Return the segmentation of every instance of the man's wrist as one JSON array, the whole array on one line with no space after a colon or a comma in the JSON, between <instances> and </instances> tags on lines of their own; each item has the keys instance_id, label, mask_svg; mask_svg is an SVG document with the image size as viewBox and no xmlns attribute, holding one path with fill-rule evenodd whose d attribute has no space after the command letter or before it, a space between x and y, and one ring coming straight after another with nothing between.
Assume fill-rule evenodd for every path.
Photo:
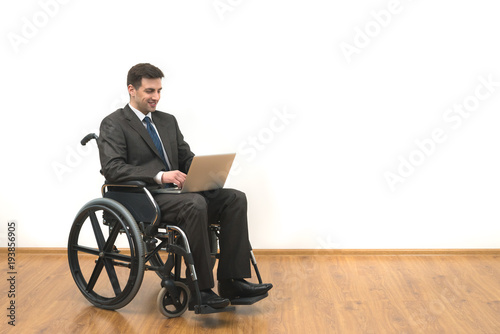
<instances>
[{"instance_id":1,"label":"man's wrist","mask_svg":"<svg viewBox=\"0 0 500 334\"><path fill-rule=\"evenodd\" d=\"M161 171L154 177L154 181L159 184L161 185L163 183L162 181L162 177L164 173L165 172Z\"/></svg>"}]
</instances>

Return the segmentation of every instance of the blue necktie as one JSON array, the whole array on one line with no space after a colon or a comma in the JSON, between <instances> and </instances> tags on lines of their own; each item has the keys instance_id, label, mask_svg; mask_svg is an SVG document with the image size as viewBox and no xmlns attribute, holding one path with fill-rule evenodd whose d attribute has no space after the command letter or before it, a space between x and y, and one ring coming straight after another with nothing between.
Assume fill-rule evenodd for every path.
<instances>
[{"instance_id":1,"label":"blue necktie","mask_svg":"<svg viewBox=\"0 0 500 334\"><path fill-rule=\"evenodd\" d=\"M151 120L147 115L144 119L147 125L147 131L148 131L151 138L152 138L153 142L157 149L166 167L167 171L169 170L168 164L167 164L165 156L163 152L163 148L160 139L153 126L151 122Z\"/></svg>"}]
</instances>

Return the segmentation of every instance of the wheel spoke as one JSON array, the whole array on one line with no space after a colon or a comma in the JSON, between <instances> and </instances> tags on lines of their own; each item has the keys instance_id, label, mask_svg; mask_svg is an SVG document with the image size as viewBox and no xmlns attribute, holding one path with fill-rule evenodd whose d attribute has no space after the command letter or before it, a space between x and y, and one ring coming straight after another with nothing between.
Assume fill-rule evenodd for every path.
<instances>
[{"instance_id":1,"label":"wheel spoke","mask_svg":"<svg viewBox=\"0 0 500 334\"><path fill-rule=\"evenodd\" d=\"M115 295L117 296L121 293L121 289L117 276L113 263L113 261L109 259L104 259L104 262L107 273L114 291Z\"/></svg>"},{"instance_id":2,"label":"wheel spoke","mask_svg":"<svg viewBox=\"0 0 500 334\"><path fill-rule=\"evenodd\" d=\"M109 236L103 248L104 253L105 252L109 252L112 251L113 247L118 235L120 230L117 223L116 222L114 228L112 228Z\"/></svg>"},{"instance_id":3,"label":"wheel spoke","mask_svg":"<svg viewBox=\"0 0 500 334\"><path fill-rule=\"evenodd\" d=\"M91 292L93 289L98 279L103 268L104 263L102 258L99 258L93 271L89 281L87 285L86 290L87 292Z\"/></svg>"},{"instance_id":4,"label":"wheel spoke","mask_svg":"<svg viewBox=\"0 0 500 334\"><path fill-rule=\"evenodd\" d=\"M96 216L94 211L89 211L89 215L94 233L97 243L99 250L102 251L104 250L105 240L98 220Z\"/></svg>"},{"instance_id":5,"label":"wheel spoke","mask_svg":"<svg viewBox=\"0 0 500 334\"><path fill-rule=\"evenodd\" d=\"M118 260L119 261L128 263L132 263L132 259L131 256L119 254L112 251L113 252L107 252L105 253L105 257L108 259Z\"/></svg>"},{"instance_id":6,"label":"wheel spoke","mask_svg":"<svg viewBox=\"0 0 500 334\"><path fill-rule=\"evenodd\" d=\"M79 245L73 245L72 248L73 250L85 253L90 254L97 256L99 256L100 253L98 249L88 247Z\"/></svg>"}]
</instances>

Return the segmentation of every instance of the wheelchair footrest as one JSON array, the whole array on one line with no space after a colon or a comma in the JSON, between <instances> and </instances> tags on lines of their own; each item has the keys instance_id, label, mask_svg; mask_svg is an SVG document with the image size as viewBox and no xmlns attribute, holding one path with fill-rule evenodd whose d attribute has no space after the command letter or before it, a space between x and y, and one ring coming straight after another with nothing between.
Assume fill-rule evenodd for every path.
<instances>
[{"instance_id":1,"label":"wheelchair footrest","mask_svg":"<svg viewBox=\"0 0 500 334\"><path fill-rule=\"evenodd\" d=\"M196 305L194 308L195 314L207 314L218 313L222 312L235 311L235 307L233 307L229 306L224 308L218 309L213 308L207 305Z\"/></svg>"},{"instance_id":2,"label":"wheelchair footrest","mask_svg":"<svg viewBox=\"0 0 500 334\"><path fill-rule=\"evenodd\" d=\"M265 294L258 296L252 297L238 298L231 300L231 305L251 305L269 296L267 292Z\"/></svg>"}]
</instances>

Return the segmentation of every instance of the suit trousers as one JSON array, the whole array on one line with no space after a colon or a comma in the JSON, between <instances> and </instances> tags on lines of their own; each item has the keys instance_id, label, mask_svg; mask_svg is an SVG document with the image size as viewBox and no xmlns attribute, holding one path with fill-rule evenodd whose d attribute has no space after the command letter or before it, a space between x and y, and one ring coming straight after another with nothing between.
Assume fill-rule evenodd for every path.
<instances>
[{"instance_id":1,"label":"suit trousers","mask_svg":"<svg viewBox=\"0 0 500 334\"><path fill-rule=\"evenodd\" d=\"M220 255L217 276L217 280L232 278L247 278L251 277L250 260L250 245L248 233L247 208L247 201L246 196L243 192L232 189L215 189L217 190L195 193L171 194L159 194L154 196L160 208L162 216L162 222L180 227L185 233L188 239L193 257L200 290L214 288L214 281L210 255L209 230L209 225L215 223L221 226L219 239Z\"/></svg>"}]
</instances>

